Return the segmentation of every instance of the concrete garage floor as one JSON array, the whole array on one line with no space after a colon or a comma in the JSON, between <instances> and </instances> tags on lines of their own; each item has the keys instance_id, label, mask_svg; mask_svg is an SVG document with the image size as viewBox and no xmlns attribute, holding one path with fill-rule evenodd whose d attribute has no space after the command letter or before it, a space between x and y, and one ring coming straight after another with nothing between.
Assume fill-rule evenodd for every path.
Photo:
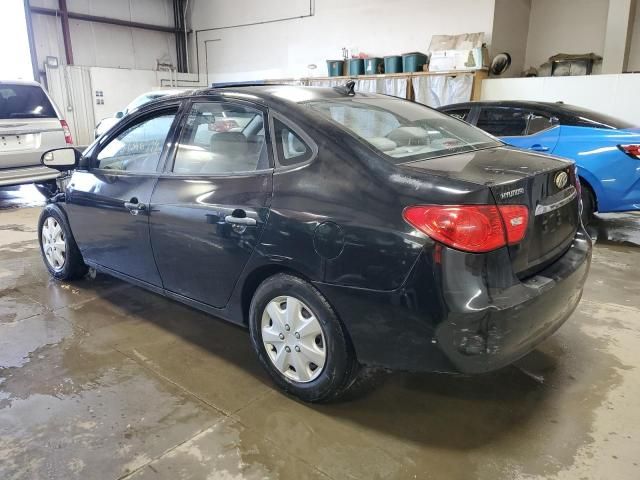
<instances>
[{"instance_id":1,"label":"concrete garage floor","mask_svg":"<svg viewBox=\"0 0 640 480\"><path fill-rule=\"evenodd\" d=\"M30 186L17 190L0 190L0 479L80 479L399 478L562 478L640 479L640 248L640 214L602 216L593 230L599 236L589 281L580 307L563 328L517 366L480 377L396 373L375 375L368 387L346 402L325 406L303 405L277 392L259 366L244 330L103 275L71 284L51 281L37 252L36 223L42 199Z\"/></svg>"}]
</instances>

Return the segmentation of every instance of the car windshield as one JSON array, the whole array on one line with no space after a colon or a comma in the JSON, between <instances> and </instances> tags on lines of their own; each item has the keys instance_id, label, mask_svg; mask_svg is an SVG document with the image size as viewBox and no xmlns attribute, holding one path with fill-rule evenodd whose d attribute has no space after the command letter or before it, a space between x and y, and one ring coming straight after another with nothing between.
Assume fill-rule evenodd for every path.
<instances>
[{"instance_id":1,"label":"car windshield","mask_svg":"<svg viewBox=\"0 0 640 480\"><path fill-rule=\"evenodd\" d=\"M309 102L307 105L341 125L384 155L394 163L401 163L502 145L499 141L483 132L459 120L416 103L394 98L355 98L351 99Z\"/></svg>"},{"instance_id":2,"label":"car windshield","mask_svg":"<svg viewBox=\"0 0 640 480\"><path fill-rule=\"evenodd\" d=\"M44 92L41 87L33 85L22 85L0 84L0 119L27 118L57 118L57 115L51 103Z\"/></svg>"}]
</instances>

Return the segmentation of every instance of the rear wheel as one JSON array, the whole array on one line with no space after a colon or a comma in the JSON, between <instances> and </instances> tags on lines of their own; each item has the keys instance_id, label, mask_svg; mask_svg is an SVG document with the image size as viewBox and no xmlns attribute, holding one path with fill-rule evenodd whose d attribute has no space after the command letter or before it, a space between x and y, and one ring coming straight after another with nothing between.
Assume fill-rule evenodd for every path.
<instances>
[{"instance_id":1,"label":"rear wheel","mask_svg":"<svg viewBox=\"0 0 640 480\"><path fill-rule=\"evenodd\" d=\"M252 344L261 362L273 379L283 390L307 402L324 402L334 400L343 394L353 382L358 370L355 355L343 327L329 303L311 284L297 277L287 274L279 274L265 280L258 288L251 302L249 324Z\"/></svg>"},{"instance_id":2,"label":"rear wheel","mask_svg":"<svg viewBox=\"0 0 640 480\"><path fill-rule=\"evenodd\" d=\"M71 280L80 278L86 274L87 269L64 216L55 205L47 205L41 213L38 224L38 235L41 252L45 265L52 276L60 280Z\"/></svg>"},{"instance_id":3,"label":"rear wheel","mask_svg":"<svg viewBox=\"0 0 640 480\"><path fill-rule=\"evenodd\" d=\"M592 221L594 215L595 207L595 199L593 193L589 187L583 184L581 189L582 211L582 222L585 227Z\"/></svg>"}]
</instances>

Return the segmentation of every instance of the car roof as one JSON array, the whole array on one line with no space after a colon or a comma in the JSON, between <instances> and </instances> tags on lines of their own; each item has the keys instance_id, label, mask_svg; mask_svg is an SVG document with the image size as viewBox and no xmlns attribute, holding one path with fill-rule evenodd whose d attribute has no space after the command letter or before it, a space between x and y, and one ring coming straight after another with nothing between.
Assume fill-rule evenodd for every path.
<instances>
[{"instance_id":1,"label":"car roof","mask_svg":"<svg viewBox=\"0 0 640 480\"><path fill-rule=\"evenodd\" d=\"M548 102L513 100L505 100L501 101L488 101L466 102L442 106L437 109L444 112L450 112L454 110L477 107L501 107L530 109L542 113L557 117L563 125L585 126L588 127L614 129L624 129L636 127L635 125L624 120L605 114L569 104L561 102Z\"/></svg>"},{"instance_id":2,"label":"car roof","mask_svg":"<svg viewBox=\"0 0 640 480\"><path fill-rule=\"evenodd\" d=\"M562 102L546 102L534 101L512 100L503 100L499 101L482 101L464 102L442 106L437 109L442 110L446 110L462 108L471 108L475 106L500 106L516 108L527 108L540 109L550 111L566 112L570 106L565 104Z\"/></svg>"},{"instance_id":3,"label":"car roof","mask_svg":"<svg viewBox=\"0 0 640 480\"><path fill-rule=\"evenodd\" d=\"M288 103L293 105L322 100L338 100L348 98L353 98L331 87L318 87L273 84L269 85L234 85L218 87L204 88L186 91L181 95L174 95L149 102L155 104L165 101L169 102L179 96L217 96L241 99L251 100L266 104L275 103ZM354 98L390 98L383 95L357 92Z\"/></svg>"},{"instance_id":4,"label":"car roof","mask_svg":"<svg viewBox=\"0 0 640 480\"><path fill-rule=\"evenodd\" d=\"M21 85L36 86L41 87L43 86L39 83L34 81L22 80L0 79L0 85L4 84Z\"/></svg>"}]
</instances>

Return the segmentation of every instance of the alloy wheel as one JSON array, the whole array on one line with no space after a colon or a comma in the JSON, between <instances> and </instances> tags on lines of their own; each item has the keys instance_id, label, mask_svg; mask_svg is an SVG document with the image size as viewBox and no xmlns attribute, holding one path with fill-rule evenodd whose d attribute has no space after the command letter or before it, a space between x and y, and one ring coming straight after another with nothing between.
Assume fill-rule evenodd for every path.
<instances>
[{"instance_id":1,"label":"alloy wheel","mask_svg":"<svg viewBox=\"0 0 640 480\"><path fill-rule=\"evenodd\" d=\"M63 269L66 261L66 240L62 227L54 217L48 216L44 222L42 228L42 249L47 262L55 271L59 271Z\"/></svg>"},{"instance_id":2,"label":"alloy wheel","mask_svg":"<svg viewBox=\"0 0 640 480\"><path fill-rule=\"evenodd\" d=\"M324 333L320 323L315 315L307 305L295 297L289 296L279 296L270 301L262 314L261 325L262 341L272 363L279 372L292 381L302 383L307 383L313 381L322 373L326 360L326 345Z\"/></svg>"}]
</instances>

